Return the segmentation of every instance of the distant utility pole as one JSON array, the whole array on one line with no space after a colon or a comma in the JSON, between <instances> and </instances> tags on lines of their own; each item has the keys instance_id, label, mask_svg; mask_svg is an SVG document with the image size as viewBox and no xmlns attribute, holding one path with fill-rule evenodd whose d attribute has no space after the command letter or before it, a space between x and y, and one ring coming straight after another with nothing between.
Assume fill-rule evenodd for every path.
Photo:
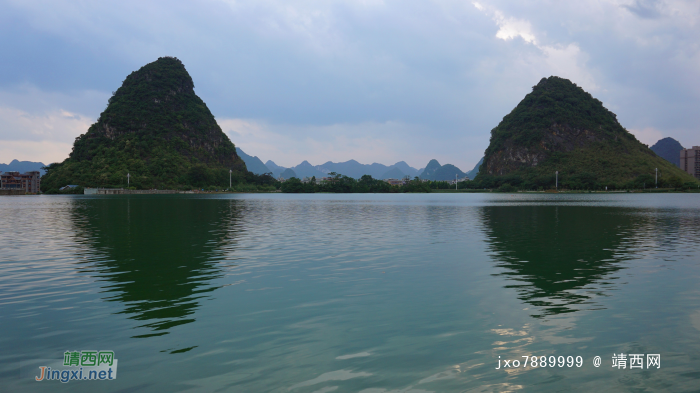
<instances>
[{"instance_id":1,"label":"distant utility pole","mask_svg":"<svg viewBox=\"0 0 700 393\"><path fill-rule=\"evenodd\" d=\"M555 185L557 191L558 189L558 171L555 171Z\"/></svg>"},{"instance_id":2,"label":"distant utility pole","mask_svg":"<svg viewBox=\"0 0 700 393\"><path fill-rule=\"evenodd\" d=\"M127 188L129 187L130 183L130 173L128 173L127 176Z\"/></svg>"},{"instance_id":3,"label":"distant utility pole","mask_svg":"<svg viewBox=\"0 0 700 393\"><path fill-rule=\"evenodd\" d=\"M230 178L230 185L229 189L233 188L232 187L232 183L231 178L232 174L232 170L230 168L229 172Z\"/></svg>"},{"instance_id":4,"label":"distant utility pole","mask_svg":"<svg viewBox=\"0 0 700 393\"><path fill-rule=\"evenodd\" d=\"M658 188L658 168L655 168L656 175L655 182L655 188Z\"/></svg>"}]
</instances>

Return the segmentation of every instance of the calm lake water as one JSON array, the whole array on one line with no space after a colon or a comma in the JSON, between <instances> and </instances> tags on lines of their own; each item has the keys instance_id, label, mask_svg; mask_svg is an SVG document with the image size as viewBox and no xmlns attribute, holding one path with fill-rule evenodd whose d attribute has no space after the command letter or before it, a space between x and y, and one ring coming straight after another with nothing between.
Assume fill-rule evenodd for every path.
<instances>
[{"instance_id":1,"label":"calm lake water","mask_svg":"<svg viewBox=\"0 0 700 393\"><path fill-rule=\"evenodd\" d=\"M17 392L348 392L653 391L699 391L700 379L700 194L518 195L475 194L323 195L254 194L250 195L79 196L0 197L0 391ZM63 360L64 351L113 350L118 362L118 378L112 381L33 381L37 359ZM500 360L537 356L581 356L582 366L497 368ZM660 367L637 369L612 368L612 356L618 354L660 354ZM595 355L603 359L599 368L593 365Z\"/></svg>"}]
</instances>

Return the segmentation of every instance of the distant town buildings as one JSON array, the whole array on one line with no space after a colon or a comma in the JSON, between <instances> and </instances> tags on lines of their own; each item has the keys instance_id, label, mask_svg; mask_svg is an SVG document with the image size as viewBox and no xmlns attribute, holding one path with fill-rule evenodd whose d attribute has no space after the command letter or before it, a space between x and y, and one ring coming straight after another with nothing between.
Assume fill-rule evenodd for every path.
<instances>
[{"instance_id":1,"label":"distant town buildings","mask_svg":"<svg viewBox=\"0 0 700 393\"><path fill-rule=\"evenodd\" d=\"M31 171L21 174L18 172L5 172L0 175L0 189L23 190L28 193L40 193L40 185L41 173L38 171Z\"/></svg>"},{"instance_id":2,"label":"distant town buildings","mask_svg":"<svg viewBox=\"0 0 700 393\"><path fill-rule=\"evenodd\" d=\"M468 176L464 176L466 177L456 179L454 180L450 180L449 183L454 185L455 184L466 181L468 181L470 180Z\"/></svg>"},{"instance_id":3,"label":"distant town buildings","mask_svg":"<svg viewBox=\"0 0 700 393\"><path fill-rule=\"evenodd\" d=\"M700 180L700 146L694 146L690 149L685 149L681 150L680 155L680 167L685 171L696 178Z\"/></svg>"},{"instance_id":4,"label":"distant town buildings","mask_svg":"<svg viewBox=\"0 0 700 393\"><path fill-rule=\"evenodd\" d=\"M317 184L324 184L328 182L332 182L335 181L335 177L323 177L319 179L316 179L315 176L311 178L305 177L301 180L303 184L309 183L313 181Z\"/></svg>"}]
</instances>

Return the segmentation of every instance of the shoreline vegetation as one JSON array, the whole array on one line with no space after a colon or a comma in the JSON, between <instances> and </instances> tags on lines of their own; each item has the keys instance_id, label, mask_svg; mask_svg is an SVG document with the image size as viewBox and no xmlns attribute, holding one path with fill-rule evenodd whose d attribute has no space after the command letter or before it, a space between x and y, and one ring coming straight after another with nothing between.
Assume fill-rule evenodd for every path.
<instances>
[{"instance_id":1,"label":"shoreline vegetation","mask_svg":"<svg viewBox=\"0 0 700 393\"><path fill-rule=\"evenodd\" d=\"M621 184L598 182L593 174L573 175L559 174L558 179L553 175L549 178L542 178L540 183L525 181L517 175L503 176L478 175L476 179L459 182L456 185L446 181L421 180L418 176L402 185L392 185L383 180L373 178L369 175L365 175L358 179L332 172L323 180L317 180L314 176L307 183L295 177L282 182L275 179L269 174L258 175L248 172L244 177L231 177L231 188L223 176L216 178L192 178L194 184L170 188L177 191L192 191L196 193L214 193L218 192L237 193L375 193L508 193L522 192L529 193L627 193L632 192L639 193L700 192L700 182L681 182L679 178L672 176L668 177L660 175L657 182L653 176L645 174L639 176L634 180ZM51 190L45 194L84 194L84 188L80 186L65 191ZM120 185L99 187L110 189L147 190L148 188ZM166 189L157 187L149 189Z\"/></svg>"},{"instance_id":2,"label":"shoreline vegetation","mask_svg":"<svg viewBox=\"0 0 700 393\"><path fill-rule=\"evenodd\" d=\"M659 176L658 180L647 174L639 175L636 179L620 184L612 182L598 182L594 174L570 175L560 173L557 179L555 174L539 178L537 182L527 181L518 175L494 176L479 174L476 179L459 182L455 185L445 181L425 181L416 177L402 185L391 185L382 180L378 180L366 175L359 179L355 179L341 174L331 173L331 179L318 183L315 178L305 184L297 178L292 178L280 184L280 191L287 193L395 193L418 192L537 192L573 192L577 193L598 192L700 192L700 182L682 182L677 176Z\"/></svg>"}]
</instances>

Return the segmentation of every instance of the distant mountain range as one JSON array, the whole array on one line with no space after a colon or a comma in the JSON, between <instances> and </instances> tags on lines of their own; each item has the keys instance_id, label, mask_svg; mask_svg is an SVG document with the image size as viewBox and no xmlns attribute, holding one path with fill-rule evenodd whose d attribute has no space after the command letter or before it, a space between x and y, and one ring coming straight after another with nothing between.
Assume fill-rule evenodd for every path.
<instances>
[{"instance_id":1,"label":"distant mountain range","mask_svg":"<svg viewBox=\"0 0 700 393\"><path fill-rule=\"evenodd\" d=\"M377 163L369 164L362 164L354 160L338 163L329 161L323 164L314 166L306 160L296 166L289 168L281 166L270 160L264 163L256 156L250 156L237 147L236 149L237 153L244 161L249 171L259 174L271 172L275 178L281 176L285 178L293 173L296 177L301 179L305 177L315 177L319 178L329 176L329 173L334 172L358 179L364 175L371 175L374 179L402 178L405 176L413 177L418 176L423 172L423 168L417 169L410 166L405 162L401 161L389 166Z\"/></svg>"},{"instance_id":2,"label":"distant mountain range","mask_svg":"<svg viewBox=\"0 0 700 393\"><path fill-rule=\"evenodd\" d=\"M45 174L45 170L41 169L45 164L38 162L23 161L19 161L15 159L8 164L4 164L0 163L0 172L6 172L15 171L23 173L31 171L40 171L42 175Z\"/></svg>"},{"instance_id":3,"label":"distant mountain range","mask_svg":"<svg viewBox=\"0 0 700 393\"><path fill-rule=\"evenodd\" d=\"M668 137L660 140L649 148L653 151L659 156L672 163L679 167L680 167L680 151L685 148L676 140L672 138Z\"/></svg>"}]
</instances>

